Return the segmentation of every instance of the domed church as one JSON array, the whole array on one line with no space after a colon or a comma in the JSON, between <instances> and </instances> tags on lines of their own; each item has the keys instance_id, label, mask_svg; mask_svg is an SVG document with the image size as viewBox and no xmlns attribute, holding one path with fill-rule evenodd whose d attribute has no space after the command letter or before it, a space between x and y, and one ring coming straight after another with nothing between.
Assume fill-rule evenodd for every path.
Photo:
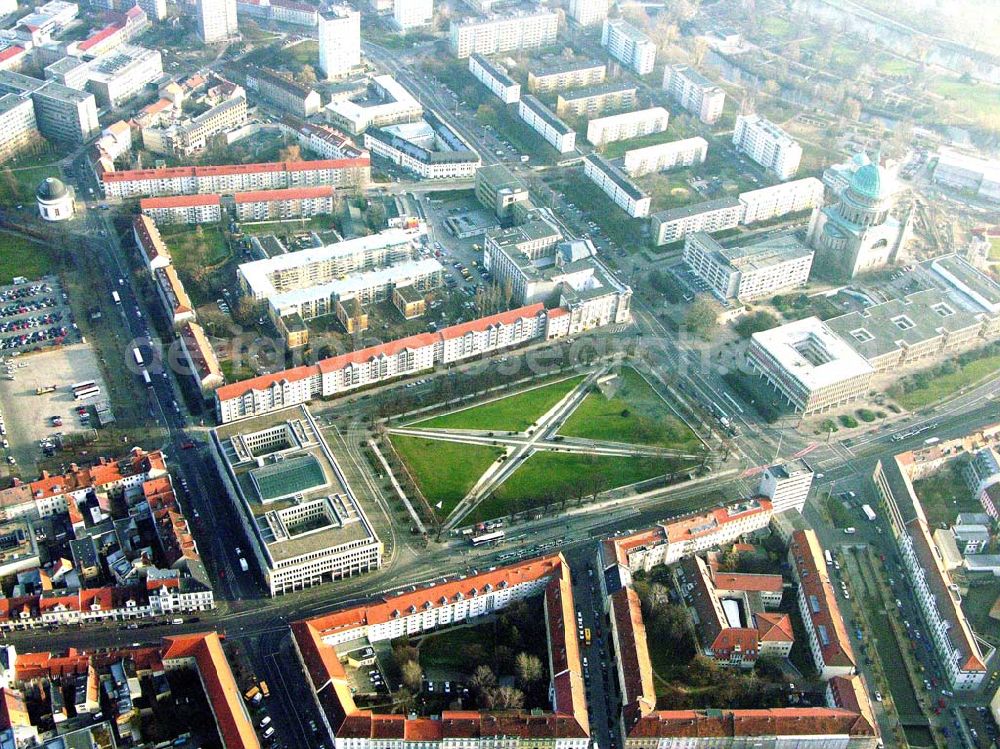
<instances>
[{"instance_id":1,"label":"domed church","mask_svg":"<svg viewBox=\"0 0 1000 749\"><path fill-rule=\"evenodd\" d=\"M814 210L809 229L808 243L816 252L816 264L842 277L852 278L859 274L881 268L895 261L909 234L909 219L904 224L891 215L895 181L886 168L881 165L877 153L874 159L856 170L836 204Z\"/></svg>"}]
</instances>

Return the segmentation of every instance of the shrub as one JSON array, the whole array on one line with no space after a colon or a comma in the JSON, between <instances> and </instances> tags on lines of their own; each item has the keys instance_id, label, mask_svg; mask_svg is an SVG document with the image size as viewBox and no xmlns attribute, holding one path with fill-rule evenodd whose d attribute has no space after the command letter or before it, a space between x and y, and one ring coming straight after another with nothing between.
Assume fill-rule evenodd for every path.
<instances>
[{"instance_id":1,"label":"shrub","mask_svg":"<svg viewBox=\"0 0 1000 749\"><path fill-rule=\"evenodd\" d=\"M858 426L858 421L848 414L844 414L839 417L840 423L846 428L853 428Z\"/></svg>"}]
</instances>

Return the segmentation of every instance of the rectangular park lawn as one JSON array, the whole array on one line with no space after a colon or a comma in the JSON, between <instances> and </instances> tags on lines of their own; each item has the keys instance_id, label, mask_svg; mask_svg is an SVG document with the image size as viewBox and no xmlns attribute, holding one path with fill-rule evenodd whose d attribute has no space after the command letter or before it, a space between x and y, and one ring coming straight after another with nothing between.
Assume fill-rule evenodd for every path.
<instances>
[{"instance_id":1,"label":"rectangular park lawn","mask_svg":"<svg viewBox=\"0 0 1000 749\"><path fill-rule=\"evenodd\" d=\"M555 405L584 379L582 375L569 378L516 393L484 404L419 421L409 425L424 428L486 430L501 432L519 432L524 431Z\"/></svg>"}]
</instances>

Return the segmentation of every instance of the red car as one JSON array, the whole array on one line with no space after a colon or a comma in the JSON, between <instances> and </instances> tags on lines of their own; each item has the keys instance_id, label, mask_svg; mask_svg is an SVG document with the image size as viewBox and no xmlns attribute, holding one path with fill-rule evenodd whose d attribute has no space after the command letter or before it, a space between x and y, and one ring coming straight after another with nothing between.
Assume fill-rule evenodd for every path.
<instances>
[{"instance_id":1,"label":"red car","mask_svg":"<svg viewBox=\"0 0 1000 749\"><path fill-rule=\"evenodd\" d=\"M191 449L195 447L195 444L191 441L189 440L185 440L187 441L182 442L180 446L183 449Z\"/></svg>"}]
</instances>

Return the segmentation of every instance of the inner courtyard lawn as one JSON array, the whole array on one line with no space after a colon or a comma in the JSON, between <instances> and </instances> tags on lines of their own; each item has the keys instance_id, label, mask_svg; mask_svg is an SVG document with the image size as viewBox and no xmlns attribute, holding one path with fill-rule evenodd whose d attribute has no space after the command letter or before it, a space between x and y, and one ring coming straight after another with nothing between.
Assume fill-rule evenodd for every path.
<instances>
[{"instance_id":1,"label":"inner courtyard lawn","mask_svg":"<svg viewBox=\"0 0 1000 749\"><path fill-rule=\"evenodd\" d=\"M666 403L653 390L640 374L631 368L623 368L618 378L610 384L611 398L595 388L567 420L559 432L563 436L657 446L685 451L701 451L701 443L692 430L671 412Z\"/></svg>"},{"instance_id":2,"label":"inner courtyard lawn","mask_svg":"<svg viewBox=\"0 0 1000 749\"><path fill-rule=\"evenodd\" d=\"M513 394L482 405L429 418L409 425L426 428L484 430L493 430L499 432L519 432L524 431L556 404L585 378L581 375Z\"/></svg>"}]
</instances>

